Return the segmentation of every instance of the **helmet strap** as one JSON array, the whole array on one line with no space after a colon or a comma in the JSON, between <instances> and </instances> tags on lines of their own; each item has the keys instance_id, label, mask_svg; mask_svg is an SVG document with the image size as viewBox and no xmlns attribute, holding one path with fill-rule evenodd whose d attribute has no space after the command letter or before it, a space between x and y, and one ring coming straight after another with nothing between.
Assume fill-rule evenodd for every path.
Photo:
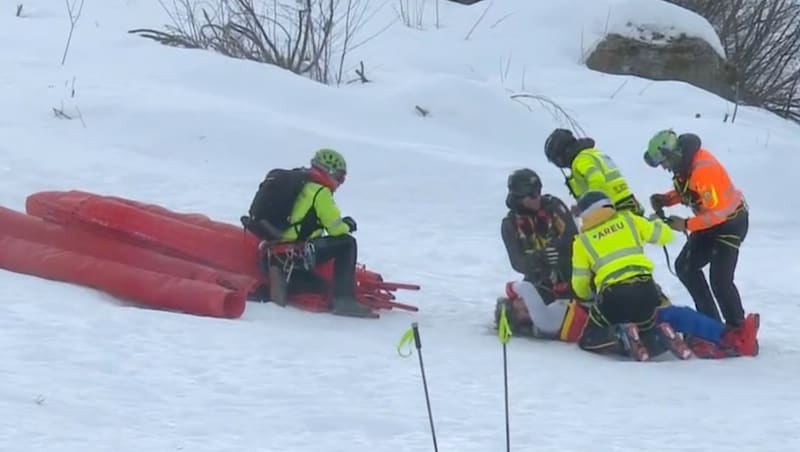
<instances>
[{"instance_id":1,"label":"helmet strap","mask_svg":"<svg viewBox=\"0 0 800 452\"><path fill-rule=\"evenodd\" d=\"M667 167L672 170L677 170L680 165L682 158L682 154L679 152L673 150L664 151L665 162Z\"/></svg>"}]
</instances>

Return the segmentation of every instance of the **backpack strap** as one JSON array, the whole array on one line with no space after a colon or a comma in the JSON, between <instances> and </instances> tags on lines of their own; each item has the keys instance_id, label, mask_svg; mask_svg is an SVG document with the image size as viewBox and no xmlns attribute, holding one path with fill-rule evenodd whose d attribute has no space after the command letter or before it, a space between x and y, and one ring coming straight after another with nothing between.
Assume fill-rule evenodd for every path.
<instances>
[{"instance_id":1,"label":"backpack strap","mask_svg":"<svg viewBox=\"0 0 800 452\"><path fill-rule=\"evenodd\" d=\"M321 225L316 213L316 201L319 194L325 187L321 186L314 194L311 205L305 215L298 221L291 224L290 227L295 229L298 237L297 241L306 241L312 232L320 227Z\"/></svg>"}]
</instances>

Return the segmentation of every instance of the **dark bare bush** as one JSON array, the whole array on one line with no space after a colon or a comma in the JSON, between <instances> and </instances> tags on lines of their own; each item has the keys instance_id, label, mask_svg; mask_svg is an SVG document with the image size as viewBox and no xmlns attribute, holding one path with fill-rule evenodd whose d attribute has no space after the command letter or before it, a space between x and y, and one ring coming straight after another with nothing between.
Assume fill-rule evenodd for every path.
<instances>
[{"instance_id":1,"label":"dark bare bush","mask_svg":"<svg viewBox=\"0 0 800 452\"><path fill-rule=\"evenodd\" d=\"M667 0L672 3L693 11L706 18L716 30L725 49L729 61L733 68L738 101L744 104L762 107L789 119L800 122L800 43L800 3L794 0Z\"/></svg>"},{"instance_id":2,"label":"dark bare bush","mask_svg":"<svg viewBox=\"0 0 800 452\"><path fill-rule=\"evenodd\" d=\"M163 30L135 29L128 32L171 46L186 48L210 50L230 57L274 65L323 83L341 84L348 53L376 36L389 26L357 43L356 37L368 21L378 11L369 9L369 0L220 0L202 2L195 0L172 0L172 6L161 3L172 21Z\"/></svg>"}]
</instances>

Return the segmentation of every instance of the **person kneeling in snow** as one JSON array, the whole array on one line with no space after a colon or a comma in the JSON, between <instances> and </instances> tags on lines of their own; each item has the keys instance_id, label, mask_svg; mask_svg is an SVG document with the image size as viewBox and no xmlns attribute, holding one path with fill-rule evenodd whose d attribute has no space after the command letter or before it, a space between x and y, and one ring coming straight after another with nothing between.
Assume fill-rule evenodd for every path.
<instances>
[{"instance_id":1,"label":"person kneeling in snow","mask_svg":"<svg viewBox=\"0 0 800 452\"><path fill-rule=\"evenodd\" d=\"M350 217L342 217L333 195L337 188L344 183L347 171L346 162L340 153L331 149L319 149L311 160L311 169L297 168L293 170L273 170L261 184L250 209L250 217L243 217L242 221L247 229L263 239L259 248L265 252L263 266L270 270L270 285L278 283L287 276L289 280L286 290L291 293L306 292L327 292L325 284L315 272L315 265L333 260L333 289L332 312L338 315L365 317L374 317L372 310L358 302L355 296L355 277L357 258L357 243L351 233L356 231L356 222ZM284 265L274 251L275 247L286 244L303 244L302 251L298 252L291 248L293 255L302 255L306 262L299 267L293 266L289 274L278 278L272 278L272 272Z\"/></svg>"},{"instance_id":2,"label":"person kneeling in snow","mask_svg":"<svg viewBox=\"0 0 800 452\"><path fill-rule=\"evenodd\" d=\"M624 354L641 361L648 359L651 354L660 354L667 350L662 345L672 345L676 354L683 358L688 358L688 348L679 340L670 326L664 323L657 325L656 312L660 302L660 294L652 277L653 263L644 253L643 244L648 243L664 246L673 239L673 231L660 220L649 221L642 217L626 211L617 212L610 198L602 192L589 190L578 199L578 212L582 220L581 231L574 240L573 245L571 283L576 296L585 300L596 300L589 314L589 320L580 337L579 346L584 350L606 354Z\"/></svg>"},{"instance_id":3,"label":"person kneeling in snow","mask_svg":"<svg viewBox=\"0 0 800 452\"><path fill-rule=\"evenodd\" d=\"M501 234L512 269L524 275L524 280L509 282L506 286L506 296L497 300L495 315L496 321L502 306L506 306L512 331L517 334L540 338L576 341L587 310L572 301L573 297L569 281L571 273L571 249L573 237L577 234L577 226L566 205L557 197L547 194L542 195L542 184L537 172L524 167L515 171L508 176L506 206L510 209L501 222Z\"/></svg>"}]
</instances>

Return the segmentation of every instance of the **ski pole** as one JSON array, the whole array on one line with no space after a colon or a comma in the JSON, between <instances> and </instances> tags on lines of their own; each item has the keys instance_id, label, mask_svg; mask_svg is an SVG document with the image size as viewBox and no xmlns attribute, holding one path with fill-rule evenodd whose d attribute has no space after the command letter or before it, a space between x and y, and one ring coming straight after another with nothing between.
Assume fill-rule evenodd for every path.
<instances>
[{"instance_id":1,"label":"ski pole","mask_svg":"<svg viewBox=\"0 0 800 452\"><path fill-rule=\"evenodd\" d=\"M502 345L503 369L504 391L505 415L506 450L506 452L510 452L510 433L509 410L509 395L508 382L507 359L507 344L512 334L506 312L506 307L504 304L501 308L500 319L498 327L498 338Z\"/></svg>"},{"instance_id":2,"label":"ski pole","mask_svg":"<svg viewBox=\"0 0 800 452\"><path fill-rule=\"evenodd\" d=\"M433 418L427 382L424 367L423 359L421 351L421 341L417 322L413 322L410 329L403 335L397 347L398 352L402 358L410 356L411 352L404 354L401 351L402 346L409 343L413 340L417 351L427 408L428 415L433 443L434 452L438 452L438 448Z\"/></svg>"}]
</instances>

